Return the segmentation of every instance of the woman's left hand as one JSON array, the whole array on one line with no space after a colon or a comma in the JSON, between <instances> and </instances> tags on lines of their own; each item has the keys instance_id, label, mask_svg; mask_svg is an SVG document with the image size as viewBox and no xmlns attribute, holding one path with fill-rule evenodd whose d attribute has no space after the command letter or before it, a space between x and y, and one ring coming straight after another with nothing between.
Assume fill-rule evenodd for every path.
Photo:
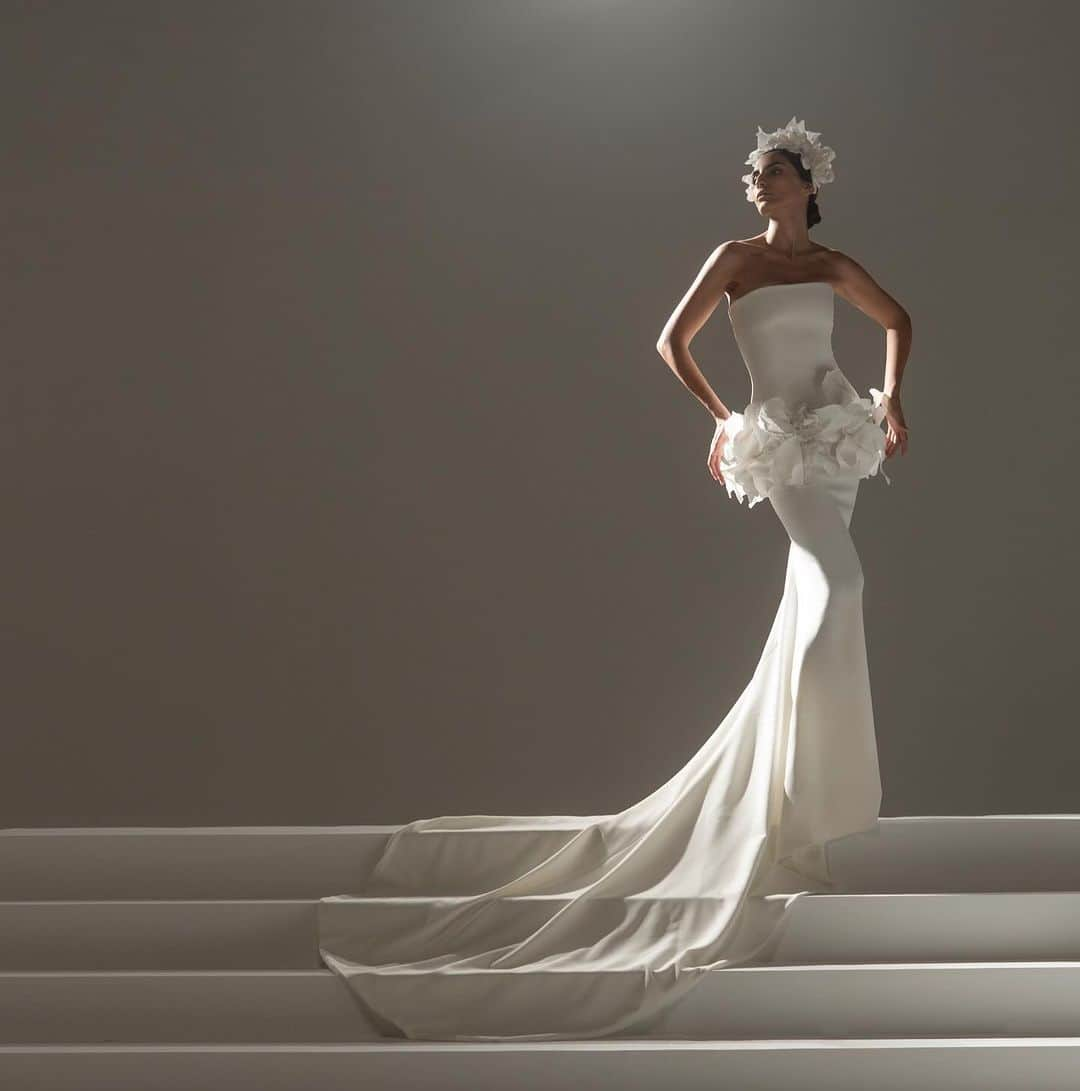
<instances>
[{"instance_id":1,"label":"woman's left hand","mask_svg":"<svg viewBox=\"0 0 1080 1091\"><path fill-rule=\"evenodd\" d=\"M904 417L903 409L898 395L891 396L885 395L883 400L887 430L885 449L885 458L891 458L899 446L901 454L906 454L908 443L908 430Z\"/></svg>"}]
</instances>

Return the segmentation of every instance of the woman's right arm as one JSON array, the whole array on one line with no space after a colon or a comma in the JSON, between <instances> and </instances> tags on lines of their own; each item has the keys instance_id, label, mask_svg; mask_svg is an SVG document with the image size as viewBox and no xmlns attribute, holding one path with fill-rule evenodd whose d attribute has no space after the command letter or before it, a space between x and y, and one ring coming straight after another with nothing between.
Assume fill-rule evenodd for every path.
<instances>
[{"instance_id":1,"label":"woman's right arm","mask_svg":"<svg viewBox=\"0 0 1080 1091\"><path fill-rule=\"evenodd\" d=\"M708 410L716 422L722 422L731 412L712 390L689 351L690 342L705 323L723 297L729 283L734 279L738 266L738 250L736 244L730 241L722 244L709 255L694 281L666 323L657 343L657 350L681 382Z\"/></svg>"}]
</instances>

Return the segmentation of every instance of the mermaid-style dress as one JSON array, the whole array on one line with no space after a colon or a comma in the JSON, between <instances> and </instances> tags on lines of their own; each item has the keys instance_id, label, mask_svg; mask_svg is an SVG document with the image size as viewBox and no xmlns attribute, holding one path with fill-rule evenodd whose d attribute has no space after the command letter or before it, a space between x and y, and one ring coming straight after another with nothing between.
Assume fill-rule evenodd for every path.
<instances>
[{"instance_id":1,"label":"mermaid-style dress","mask_svg":"<svg viewBox=\"0 0 1080 1091\"><path fill-rule=\"evenodd\" d=\"M880 390L862 399L832 358L833 289L821 281L755 288L728 309L734 333L752 380L751 404L726 420L722 464L728 494L752 506L767 497L791 539L784 592L759 661L747 686L718 727L682 768L650 795L615 814L592 816L450 816L416 820L393 831L357 892L323 897L318 906L319 950L326 965L342 977L380 1034L428 1040L495 1041L623 1036L644 1031L709 971L748 961L765 949L798 896L832 889L825 844L850 834L877 831L881 791L862 612L862 569L848 530L860 479L880 469L885 451Z\"/></svg>"}]
</instances>

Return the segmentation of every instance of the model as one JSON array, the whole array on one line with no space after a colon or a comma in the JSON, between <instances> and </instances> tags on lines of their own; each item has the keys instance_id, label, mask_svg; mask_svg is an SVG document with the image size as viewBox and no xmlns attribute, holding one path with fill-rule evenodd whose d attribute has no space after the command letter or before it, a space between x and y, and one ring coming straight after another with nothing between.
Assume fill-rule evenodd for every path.
<instances>
[{"instance_id":1,"label":"model","mask_svg":"<svg viewBox=\"0 0 1080 1091\"><path fill-rule=\"evenodd\" d=\"M715 480L748 509L767 498L791 540L784 591L757 667L742 695L697 753L654 793L616 814L597 816L451 816L417 820L393 831L356 892L327 896L319 902L319 947L325 964L341 976L381 1034L414 1039L491 1041L605 1037L641 1033L711 970L747 962L764 949L798 896L832 889L825 846L834 839L877 829L881 790L862 612L863 572L849 530L859 483L909 442L898 391L912 336L908 314L854 259L809 240L808 231L819 219L817 188L833 179L833 152L794 118L776 133L758 132L746 193L769 223L762 235L717 246L666 325L657 348L674 372L716 419L707 464ZM726 292L733 334L751 376L751 400L742 413L731 412L711 390L689 353L689 344ZM833 358L831 339L837 293L887 329L884 387L861 398Z\"/></svg>"}]
</instances>

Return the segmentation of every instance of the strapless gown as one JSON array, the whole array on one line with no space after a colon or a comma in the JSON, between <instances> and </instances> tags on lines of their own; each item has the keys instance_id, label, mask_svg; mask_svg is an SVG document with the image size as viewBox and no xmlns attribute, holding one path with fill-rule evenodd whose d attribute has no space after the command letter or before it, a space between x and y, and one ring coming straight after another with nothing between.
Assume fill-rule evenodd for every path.
<instances>
[{"instance_id":1,"label":"strapless gown","mask_svg":"<svg viewBox=\"0 0 1080 1091\"><path fill-rule=\"evenodd\" d=\"M711 970L747 962L766 949L798 897L833 890L826 845L854 833L877 833L881 790L862 613L863 573L849 531L859 481L879 470L885 456L880 390L862 399L832 358L833 288L820 281L757 288L731 304L729 319L752 381L752 402L725 422L723 465L728 494L751 507L767 497L790 538L784 591L759 661L745 689L712 734L677 772L648 796L613 814L588 816L450 816L419 819L394 830L353 891L323 897L318 904L319 951L326 966L340 975L371 1022L386 1037L433 1040L494 1041L626 1036L645 1031Z\"/></svg>"}]
</instances>

